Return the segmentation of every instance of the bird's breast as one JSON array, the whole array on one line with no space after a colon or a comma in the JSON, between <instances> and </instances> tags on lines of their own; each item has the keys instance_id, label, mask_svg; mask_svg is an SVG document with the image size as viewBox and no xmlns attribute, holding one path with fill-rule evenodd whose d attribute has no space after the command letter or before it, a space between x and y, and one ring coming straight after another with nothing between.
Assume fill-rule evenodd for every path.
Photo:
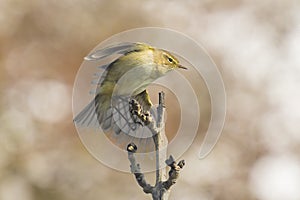
<instances>
[{"instance_id":1,"label":"bird's breast","mask_svg":"<svg viewBox=\"0 0 300 200\"><path fill-rule=\"evenodd\" d=\"M147 86L161 76L154 70L156 70L155 66L147 64L148 65L142 65L135 67L123 74L123 76L117 81L116 86L114 89L114 94L121 95L135 95L141 92L146 89Z\"/></svg>"},{"instance_id":2,"label":"bird's breast","mask_svg":"<svg viewBox=\"0 0 300 200\"><path fill-rule=\"evenodd\" d=\"M113 91L112 91L114 95L135 95L145 90L147 86L158 78L163 76L163 72L162 72L157 64L155 64L153 54L153 50L147 50L139 52L133 52L128 54L121 57L108 68L107 76L105 77L104 81L109 81L114 83Z\"/></svg>"}]
</instances>

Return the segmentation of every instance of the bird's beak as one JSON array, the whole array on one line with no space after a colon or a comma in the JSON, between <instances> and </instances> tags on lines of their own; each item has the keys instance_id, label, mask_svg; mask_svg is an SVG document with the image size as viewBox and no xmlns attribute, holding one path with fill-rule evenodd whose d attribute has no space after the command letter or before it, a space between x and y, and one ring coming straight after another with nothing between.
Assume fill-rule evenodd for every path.
<instances>
[{"instance_id":1,"label":"bird's beak","mask_svg":"<svg viewBox=\"0 0 300 200\"><path fill-rule=\"evenodd\" d=\"M183 66L179 64L178 67L179 68L187 70L188 68Z\"/></svg>"}]
</instances>

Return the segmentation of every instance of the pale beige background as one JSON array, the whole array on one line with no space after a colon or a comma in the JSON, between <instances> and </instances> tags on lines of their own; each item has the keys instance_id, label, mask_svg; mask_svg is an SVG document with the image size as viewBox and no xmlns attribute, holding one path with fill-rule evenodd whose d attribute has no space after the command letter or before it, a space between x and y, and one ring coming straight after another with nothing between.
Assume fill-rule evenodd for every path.
<instances>
[{"instance_id":1,"label":"pale beige background","mask_svg":"<svg viewBox=\"0 0 300 200\"><path fill-rule=\"evenodd\" d=\"M153 0L141 1L137 0L127 1L70 1L0 0L0 7L0 120L0 200L7 200L85 200L104 199L110 200L141 199L148 199L137 185L132 175L118 172L107 168L91 157L82 145L72 124L71 103L72 87L76 73L85 55L100 42L113 34L132 28L148 26L168 27L187 34L205 47L217 64L224 78L228 101L226 124L221 139L209 157L198 161L197 156L202 135L183 157L187 163L178 182L174 187L170 199L191 200L199 199L204 200L300 200L300 168L299 155L300 134L299 130L300 112L299 108L300 96L299 84L300 62L300 8L299 1L263 0L225 0L221 1L203 0L171 1ZM210 114L205 110L204 115L208 119Z\"/></svg>"}]
</instances>

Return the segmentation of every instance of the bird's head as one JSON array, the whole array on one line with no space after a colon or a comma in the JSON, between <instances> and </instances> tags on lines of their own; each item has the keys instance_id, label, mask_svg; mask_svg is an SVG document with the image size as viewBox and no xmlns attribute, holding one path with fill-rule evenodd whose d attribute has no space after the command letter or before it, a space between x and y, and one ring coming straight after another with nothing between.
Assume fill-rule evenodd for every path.
<instances>
[{"instance_id":1,"label":"bird's head","mask_svg":"<svg viewBox=\"0 0 300 200\"><path fill-rule=\"evenodd\" d=\"M177 69L187 69L187 68L180 64L178 59L176 57L166 50L157 48L144 43L135 43L133 47L128 51L124 54L125 55L118 60L122 61L124 63L134 63L134 65L138 65L153 64L152 66L155 66L157 71L159 75L164 75L168 72Z\"/></svg>"},{"instance_id":2,"label":"bird's head","mask_svg":"<svg viewBox=\"0 0 300 200\"><path fill-rule=\"evenodd\" d=\"M188 69L180 64L178 59L173 55L169 52L165 50L159 49L155 49L154 52L154 62L162 69L166 70L166 72L176 69Z\"/></svg>"}]
</instances>

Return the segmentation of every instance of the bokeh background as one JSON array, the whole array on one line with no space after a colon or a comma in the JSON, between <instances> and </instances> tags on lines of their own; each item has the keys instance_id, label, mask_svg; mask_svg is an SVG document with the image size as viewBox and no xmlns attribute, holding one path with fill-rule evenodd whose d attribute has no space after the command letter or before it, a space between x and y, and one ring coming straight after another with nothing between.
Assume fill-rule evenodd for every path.
<instances>
[{"instance_id":1,"label":"bokeh background","mask_svg":"<svg viewBox=\"0 0 300 200\"><path fill-rule=\"evenodd\" d=\"M114 34L132 28L151 26L167 27L185 33L203 45L216 63L224 79L227 95L227 117L222 135L217 145L211 154L202 161L197 158L201 139L205 130L199 131L199 136L189 150L182 157L188 162L177 183L173 188L170 199L193 200L227 200L232 199L255 200L300 200L300 126L300 89L300 4L298 0L255 0L251 1L233 0L176 1L150 0L111 1L95 0L86 1L72 0L55 1L17 0L0 0L0 120L0 200L82 200L105 199L109 200L142 199L152 199L143 193L131 174L122 173L106 167L93 158L85 149L81 143L72 122L72 88L75 77L84 56L101 41ZM209 119L209 113L202 113L204 117L204 121Z\"/></svg>"}]
</instances>

